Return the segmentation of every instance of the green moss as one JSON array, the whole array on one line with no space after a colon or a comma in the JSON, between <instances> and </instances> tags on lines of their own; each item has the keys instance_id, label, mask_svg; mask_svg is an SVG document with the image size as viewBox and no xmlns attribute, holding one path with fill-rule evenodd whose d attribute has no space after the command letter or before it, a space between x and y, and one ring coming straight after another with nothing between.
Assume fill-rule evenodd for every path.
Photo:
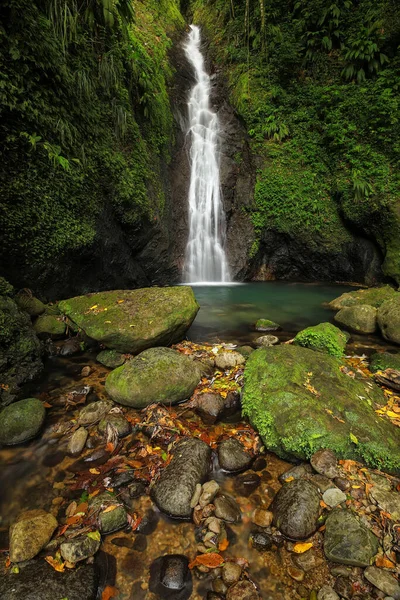
<instances>
[{"instance_id":1,"label":"green moss","mask_svg":"<svg viewBox=\"0 0 400 600\"><path fill-rule=\"evenodd\" d=\"M390 300L397 297L397 293L390 285L383 285L385 286L374 287L365 289L361 289L351 292L347 292L331 301L328 306L334 310L339 310L342 308L358 305L367 305L379 308L386 300Z\"/></svg>"},{"instance_id":2,"label":"green moss","mask_svg":"<svg viewBox=\"0 0 400 600\"><path fill-rule=\"evenodd\" d=\"M344 353L344 349L347 341L347 336L341 330L330 323L322 323L316 326L309 327L299 332L294 339L294 344L329 354L336 357L342 357Z\"/></svg>"},{"instance_id":3,"label":"green moss","mask_svg":"<svg viewBox=\"0 0 400 600\"><path fill-rule=\"evenodd\" d=\"M47 315L45 314L38 317L34 324L34 329L39 338L43 338L50 337L56 339L64 336L66 332L66 324L61 316Z\"/></svg>"},{"instance_id":4,"label":"green moss","mask_svg":"<svg viewBox=\"0 0 400 600\"><path fill-rule=\"evenodd\" d=\"M380 353L376 353L371 356L370 363L370 369L373 373L381 370L385 370L389 368L400 371L400 354L391 354L387 352Z\"/></svg>"},{"instance_id":5,"label":"green moss","mask_svg":"<svg viewBox=\"0 0 400 600\"><path fill-rule=\"evenodd\" d=\"M12 285L4 278L0 276L0 295L7 296L12 296L14 293L14 289Z\"/></svg>"},{"instance_id":6,"label":"green moss","mask_svg":"<svg viewBox=\"0 0 400 600\"><path fill-rule=\"evenodd\" d=\"M280 329L280 326L276 323L268 319L258 319L255 325L256 330L261 331L274 331Z\"/></svg>"}]
</instances>

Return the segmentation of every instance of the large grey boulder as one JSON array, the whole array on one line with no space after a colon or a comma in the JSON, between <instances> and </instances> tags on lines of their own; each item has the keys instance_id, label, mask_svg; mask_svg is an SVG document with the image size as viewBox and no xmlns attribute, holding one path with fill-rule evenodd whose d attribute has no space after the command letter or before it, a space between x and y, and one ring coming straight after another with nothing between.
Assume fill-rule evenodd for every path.
<instances>
[{"instance_id":1,"label":"large grey boulder","mask_svg":"<svg viewBox=\"0 0 400 600\"><path fill-rule=\"evenodd\" d=\"M142 352L137 356L109 374L106 381L106 391L115 402L136 408L142 408L155 402L174 404L190 397L198 384L201 376L199 365L187 356L175 350L168 348L152 348Z\"/></svg>"},{"instance_id":2,"label":"large grey boulder","mask_svg":"<svg viewBox=\"0 0 400 600\"><path fill-rule=\"evenodd\" d=\"M175 446L171 463L165 468L160 477L153 487L151 494L152 498L160 510L173 517L182 518L189 518L192 512L191 501L197 486L205 480L209 472L211 453L210 447L203 441L193 438L184 438Z\"/></svg>"},{"instance_id":3,"label":"large grey boulder","mask_svg":"<svg viewBox=\"0 0 400 600\"><path fill-rule=\"evenodd\" d=\"M334 317L335 322L347 329L354 332L364 334L371 334L375 332L377 327L377 309L369 305L356 305L354 306L342 308Z\"/></svg>"}]
</instances>

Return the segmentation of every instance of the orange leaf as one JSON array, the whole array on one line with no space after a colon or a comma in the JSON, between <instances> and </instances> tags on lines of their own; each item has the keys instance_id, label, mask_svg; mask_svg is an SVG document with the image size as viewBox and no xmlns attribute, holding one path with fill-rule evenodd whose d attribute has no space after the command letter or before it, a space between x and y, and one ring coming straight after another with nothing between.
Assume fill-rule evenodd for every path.
<instances>
[{"instance_id":1,"label":"orange leaf","mask_svg":"<svg viewBox=\"0 0 400 600\"><path fill-rule=\"evenodd\" d=\"M320 506L323 508L328 508L328 506L322 499L320 502Z\"/></svg>"},{"instance_id":2,"label":"orange leaf","mask_svg":"<svg viewBox=\"0 0 400 600\"><path fill-rule=\"evenodd\" d=\"M220 566L224 563L224 559L220 554L214 553L210 553L208 554L202 554L197 556L189 565L189 569L194 569L192 568L198 565L202 565L211 568L215 568Z\"/></svg>"},{"instance_id":3,"label":"orange leaf","mask_svg":"<svg viewBox=\"0 0 400 600\"><path fill-rule=\"evenodd\" d=\"M79 515L75 515L70 517L69 517L66 522L67 527L68 526L76 524L81 520L81 516Z\"/></svg>"},{"instance_id":4,"label":"orange leaf","mask_svg":"<svg viewBox=\"0 0 400 600\"><path fill-rule=\"evenodd\" d=\"M223 539L219 544L218 548L220 552L222 552L226 550L229 545L229 543L228 539Z\"/></svg>"},{"instance_id":5,"label":"orange leaf","mask_svg":"<svg viewBox=\"0 0 400 600\"><path fill-rule=\"evenodd\" d=\"M118 589L112 586L106 586L102 593L101 600L109 600L114 597L119 593Z\"/></svg>"},{"instance_id":6,"label":"orange leaf","mask_svg":"<svg viewBox=\"0 0 400 600\"><path fill-rule=\"evenodd\" d=\"M128 465L134 468L141 468L143 467L143 463L139 461L135 460L129 460L127 461L126 461Z\"/></svg>"},{"instance_id":7,"label":"orange leaf","mask_svg":"<svg viewBox=\"0 0 400 600\"><path fill-rule=\"evenodd\" d=\"M106 451L111 453L114 452L115 448L114 444L112 442L108 442L106 445Z\"/></svg>"},{"instance_id":8,"label":"orange leaf","mask_svg":"<svg viewBox=\"0 0 400 600\"><path fill-rule=\"evenodd\" d=\"M300 554L305 552L310 549L313 545L313 543L311 542L307 542L301 543L299 542L294 545L293 550L296 553Z\"/></svg>"},{"instance_id":9,"label":"orange leaf","mask_svg":"<svg viewBox=\"0 0 400 600\"><path fill-rule=\"evenodd\" d=\"M7 568L9 568L11 564L10 558L8 556L5 564L6 569Z\"/></svg>"},{"instance_id":10,"label":"orange leaf","mask_svg":"<svg viewBox=\"0 0 400 600\"><path fill-rule=\"evenodd\" d=\"M51 556L46 556L45 559L53 568L54 569L59 572L63 572L65 568L65 563L60 561L56 559Z\"/></svg>"},{"instance_id":11,"label":"orange leaf","mask_svg":"<svg viewBox=\"0 0 400 600\"><path fill-rule=\"evenodd\" d=\"M81 513L85 513L87 511L88 507L88 503L87 502L83 502L79 504L76 509L75 514Z\"/></svg>"},{"instance_id":12,"label":"orange leaf","mask_svg":"<svg viewBox=\"0 0 400 600\"><path fill-rule=\"evenodd\" d=\"M43 402L43 406L46 408L52 408L52 405L51 404L47 402Z\"/></svg>"},{"instance_id":13,"label":"orange leaf","mask_svg":"<svg viewBox=\"0 0 400 600\"><path fill-rule=\"evenodd\" d=\"M103 514L106 513L110 512L116 509L120 505L112 505L108 506L103 512L102 510Z\"/></svg>"},{"instance_id":14,"label":"orange leaf","mask_svg":"<svg viewBox=\"0 0 400 600\"><path fill-rule=\"evenodd\" d=\"M383 555L379 555L376 559L375 563L377 567L387 568L391 569L395 568L395 564L393 562Z\"/></svg>"}]
</instances>

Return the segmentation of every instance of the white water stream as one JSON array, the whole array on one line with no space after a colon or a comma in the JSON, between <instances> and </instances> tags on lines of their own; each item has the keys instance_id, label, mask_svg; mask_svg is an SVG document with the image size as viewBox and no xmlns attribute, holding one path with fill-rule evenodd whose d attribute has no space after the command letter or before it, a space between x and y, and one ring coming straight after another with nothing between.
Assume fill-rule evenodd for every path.
<instances>
[{"instance_id":1,"label":"white water stream","mask_svg":"<svg viewBox=\"0 0 400 600\"><path fill-rule=\"evenodd\" d=\"M231 279L223 246L225 235L225 222L221 198L218 152L219 138L218 116L210 109L210 78L204 67L204 59L200 49L200 29L192 24L187 43L184 48L187 57L195 72L196 83L191 91L188 103L189 119L191 174L189 193L189 237L186 250L184 273L184 280L191 283L208 282L227 282Z\"/></svg>"}]
</instances>

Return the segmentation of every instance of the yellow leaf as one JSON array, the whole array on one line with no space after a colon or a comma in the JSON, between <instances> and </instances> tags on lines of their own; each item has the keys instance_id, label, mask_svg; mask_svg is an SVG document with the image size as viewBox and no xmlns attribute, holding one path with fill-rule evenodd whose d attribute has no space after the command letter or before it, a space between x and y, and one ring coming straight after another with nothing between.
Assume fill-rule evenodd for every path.
<instances>
[{"instance_id":1,"label":"yellow leaf","mask_svg":"<svg viewBox=\"0 0 400 600\"><path fill-rule=\"evenodd\" d=\"M117 303L120 304L124 302L124 300L118 300Z\"/></svg>"},{"instance_id":2,"label":"yellow leaf","mask_svg":"<svg viewBox=\"0 0 400 600\"><path fill-rule=\"evenodd\" d=\"M106 513L107 513L112 511L116 509L120 505L112 505L108 506L104 511L101 512Z\"/></svg>"},{"instance_id":3,"label":"yellow leaf","mask_svg":"<svg viewBox=\"0 0 400 600\"><path fill-rule=\"evenodd\" d=\"M396 413L392 411L387 411L386 415L387 414L390 418L394 418L398 419L399 418L399 414Z\"/></svg>"},{"instance_id":4,"label":"yellow leaf","mask_svg":"<svg viewBox=\"0 0 400 600\"><path fill-rule=\"evenodd\" d=\"M89 310L93 310L97 308L98 305L96 305L98 304L94 305L92 307L91 306Z\"/></svg>"},{"instance_id":5,"label":"yellow leaf","mask_svg":"<svg viewBox=\"0 0 400 600\"><path fill-rule=\"evenodd\" d=\"M311 542L299 542L295 544L293 548L294 552L300 554L305 552L309 550L313 545L313 543Z\"/></svg>"},{"instance_id":6,"label":"yellow leaf","mask_svg":"<svg viewBox=\"0 0 400 600\"><path fill-rule=\"evenodd\" d=\"M91 468L90 470L89 468L89 472L93 474L100 474L100 471L99 470L95 468Z\"/></svg>"},{"instance_id":7,"label":"yellow leaf","mask_svg":"<svg viewBox=\"0 0 400 600\"><path fill-rule=\"evenodd\" d=\"M112 322L108 320L104 322L107 324L110 324Z\"/></svg>"},{"instance_id":8,"label":"yellow leaf","mask_svg":"<svg viewBox=\"0 0 400 600\"><path fill-rule=\"evenodd\" d=\"M286 483L290 482L294 480L294 477L290 476L286 478L285 479L285 483Z\"/></svg>"}]
</instances>

